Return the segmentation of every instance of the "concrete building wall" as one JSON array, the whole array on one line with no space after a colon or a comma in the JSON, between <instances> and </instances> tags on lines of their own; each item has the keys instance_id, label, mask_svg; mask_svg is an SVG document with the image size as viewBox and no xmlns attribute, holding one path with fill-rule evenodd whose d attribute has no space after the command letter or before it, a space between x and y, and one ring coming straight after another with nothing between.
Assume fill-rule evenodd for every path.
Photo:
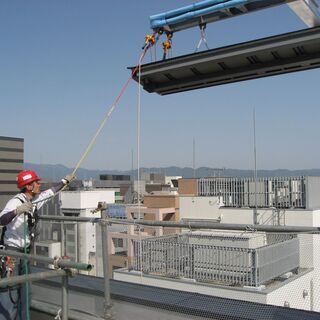
<instances>
[{"instance_id":1,"label":"concrete building wall","mask_svg":"<svg viewBox=\"0 0 320 320\"><path fill-rule=\"evenodd\" d=\"M286 285L282 286L275 290L272 290L267 296L266 304L281 306L287 306L291 308L307 310L311 310L311 299L312 297L310 289L310 284L312 279L314 275L314 272L309 272L303 276L290 282Z\"/></svg>"},{"instance_id":2,"label":"concrete building wall","mask_svg":"<svg viewBox=\"0 0 320 320\"><path fill-rule=\"evenodd\" d=\"M320 190L320 177L312 177L310 176L306 178L306 205L307 209L319 209L320 207L320 196L319 198Z\"/></svg>"},{"instance_id":3,"label":"concrete building wall","mask_svg":"<svg viewBox=\"0 0 320 320\"><path fill-rule=\"evenodd\" d=\"M118 232L120 231L110 229L108 243L109 241L109 273L112 278L112 270L119 267L129 266L132 260L133 254L133 240L142 237L142 238L150 236L161 236L167 234L180 233L180 229L176 228L150 227L144 227L142 231L139 232L133 225L127 227L126 232ZM127 218L131 219L139 217L146 220L180 221L179 208L179 197L175 194L160 194L158 195L145 195L143 206L127 206ZM123 239L126 249L120 257L115 251L113 243L114 239Z\"/></svg>"},{"instance_id":4,"label":"concrete building wall","mask_svg":"<svg viewBox=\"0 0 320 320\"><path fill-rule=\"evenodd\" d=\"M178 191L179 195L191 195L195 196L198 194L197 181L199 180L195 179L184 179L184 178L178 180Z\"/></svg>"},{"instance_id":5,"label":"concrete building wall","mask_svg":"<svg viewBox=\"0 0 320 320\"><path fill-rule=\"evenodd\" d=\"M310 296L310 281L312 278L312 272L308 272L294 279L288 279L277 285L272 289L258 288L251 287L243 288L238 288L215 285L200 283L185 279L179 279L179 280L147 275L143 274L142 278L139 273L131 273L121 269L114 272L114 279L127 282L141 284L163 288L169 288L182 291L191 292L224 298L237 300L241 300L259 303L276 305L280 306L284 306L285 302L289 303L290 307L298 309L310 310L310 305L311 301ZM307 295L303 294L306 289Z\"/></svg>"},{"instance_id":6,"label":"concrete building wall","mask_svg":"<svg viewBox=\"0 0 320 320\"><path fill-rule=\"evenodd\" d=\"M70 208L71 209L81 209L96 208L99 202L103 201L107 203L115 203L115 194L114 190L106 190L98 189L100 190L78 191L65 191L61 193L61 208L64 209ZM90 213L85 213L89 216L90 216Z\"/></svg>"},{"instance_id":7,"label":"concrete building wall","mask_svg":"<svg viewBox=\"0 0 320 320\"><path fill-rule=\"evenodd\" d=\"M16 179L17 173L23 170L24 156L24 139L20 138L6 137L0 136L0 210L2 210L8 200L19 191L16 186Z\"/></svg>"},{"instance_id":8,"label":"concrete building wall","mask_svg":"<svg viewBox=\"0 0 320 320\"><path fill-rule=\"evenodd\" d=\"M79 241L78 246L78 253L79 261L86 263L91 263L89 262L90 256L97 254L96 253L96 243L97 241L96 228L95 224L89 223L82 223L78 224L78 237ZM98 217L96 218L100 217L100 212L99 212L92 214L91 210L87 209L85 210L81 210L81 216L89 216L93 218ZM98 240L101 241L101 239Z\"/></svg>"},{"instance_id":9,"label":"concrete building wall","mask_svg":"<svg viewBox=\"0 0 320 320\"><path fill-rule=\"evenodd\" d=\"M168 213L161 216L161 220L168 221L178 221L181 219L180 214L180 207L179 197L176 195L148 195L144 197L144 206L148 208L174 208L173 212ZM171 234L177 232L178 230L174 228L163 228L163 234ZM145 215L145 220L160 220L153 214L149 214L148 211ZM146 232L152 231L152 228L145 228Z\"/></svg>"},{"instance_id":10,"label":"concrete building wall","mask_svg":"<svg viewBox=\"0 0 320 320\"><path fill-rule=\"evenodd\" d=\"M98 269L94 269L89 273L92 275L97 275L97 272L101 272L102 267L101 262L102 253L101 248L101 241L102 243L101 234L96 233L97 229L96 225L89 223L80 223L78 224L66 224L66 232L65 236L67 245L66 244L67 249L71 247L73 253L74 250L74 256L77 261L87 263L92 263L98 266ZM61 208L62 212L73 212L81 217L92 217L90 218L100 217L100 212L93 213L92 210L96 208L99 202L103 201L109 203L114 203L115 199L115 194L114 190L107 190L97 189L99 190L77 191L64 191L60 194L61 198ZM67 255L72 256L68 251L67 250ZM88 272L80 272L84 274Z\"/></svg>"},{"instance_id":11,"label":"concrete building wall","mask_svg":"<svg viewBox=\"0 0 320 320\"><path fill-rule=\"evenodd\" d=\"M166 195L145 195L144 200L144 206L148 207L149 208L164 208L168 207L179 208L179 197L176 195L164 194Z\"/></svg>"},{"instance_id":12,"label":"concrete building wall","mask_svg":"<svg viewBox=\"0 0 320 320\"><path fill-rule=\"evenodd\" d=\"M312 257L313 261L313 266L314 270L313 277L311 280L311 287L310 291L312 304L312 310L320 312L320 234L311 235L311 239L309 241L309 247L311 247L313 252ZM318 211L314 211L313 220L313 226L320 227L320 210L316 210ZM305 250L305 256L311 256L309 250Z\"/></svg>"},{"instance_id":13,"label":"concrete building wall","mask_svg":"<svg viewBox=\"0 0 320 320\"><path fill-rule=\"evenodd\" d=\"M180 218L183 219L221 219L221 223L246 224L253 224L253 208L228 208L219 205L219 198L216 197L179 196ZM320 226L320 210L306 210L286 209L279 212L281 223L290 226ZM258 220L259 224L265 224L274 225L277 219L277 212L271 208L265 209L258 209Z\"/></svg>"},{"instance_id":14,"label":"concrete building wall","mask_svg":"<svg viewBox=\"0 0 320 320\"><path fill-rule=\"evenodd\" d=\"M181 219L218 219L223 210L219 210L219 201L218 197L203 197L183 196L179 196L180 216Z\"/></svg>"}]
</instances>

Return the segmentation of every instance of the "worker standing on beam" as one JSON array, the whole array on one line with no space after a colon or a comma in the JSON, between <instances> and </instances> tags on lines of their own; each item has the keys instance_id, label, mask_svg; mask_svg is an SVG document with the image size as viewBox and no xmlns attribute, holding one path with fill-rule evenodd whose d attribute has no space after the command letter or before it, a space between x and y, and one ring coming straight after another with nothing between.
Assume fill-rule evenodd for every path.
<instances>
[{"instance_id":1,"label":"worker standing on beam","mask_svg":"<svg viewBox=\"0 0 320 320\"><path fill-rule=\"evenodd\" d=\"M21 191L11 199L0 214L0 225L3 226L0 244L7 249L25 253L30 253L37 233L38 210L58 192L71 182L75 178L74 174L70 174L63 178L60 183L53 187L42 192L41 189L40 179L36 172L32 170L23 170L17 176L17 186ZM28 319L29 315L30 296L29 283L0 289L0 320L21 320ZM16 259L8 257L1 257L0 272L1 270L1 278L28 274L29 266L28 262L23 259Z\"/></svg>"}]
</instances>

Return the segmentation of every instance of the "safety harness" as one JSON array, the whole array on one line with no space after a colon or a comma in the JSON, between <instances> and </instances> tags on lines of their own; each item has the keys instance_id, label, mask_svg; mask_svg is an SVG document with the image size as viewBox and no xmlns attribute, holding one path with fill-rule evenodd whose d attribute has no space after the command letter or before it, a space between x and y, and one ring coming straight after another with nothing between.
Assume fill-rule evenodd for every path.
<instances>
[{"instance_id":1,"label":"safety harness","mask_svg":"<svg viewBox=\"0 0 320 320\"><path fill-rule=\"evenodd\" d=\"M35 239L39 234L38 225L39 217L38 210L35 208L32 214L30 213L27 214L27 218L28 234L30 240L30 244L29 249L33 246ZM1 278L9 276L12 270L11 258L7 256L2 256L0 259L1 263L0 264L0 276ZM0 241L0 247L5 248L4 239L7 228L6 226L3 226ZM18 199L21 203L25 203L26 201L18 196L16 196L12 199ZM24 250L24 248L21 249Z\"/></svg>"}]
</instances>

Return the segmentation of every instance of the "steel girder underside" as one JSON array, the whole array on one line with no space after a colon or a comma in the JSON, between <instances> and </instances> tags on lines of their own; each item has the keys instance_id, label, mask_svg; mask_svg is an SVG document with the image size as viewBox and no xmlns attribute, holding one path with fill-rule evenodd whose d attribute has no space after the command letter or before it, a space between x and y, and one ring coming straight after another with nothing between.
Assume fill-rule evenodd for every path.
<instances>
[{"instance_id":1,"label":"steel girder underside","mask_svg":"<svg viewBox=\"0 0 320 320\"><path fill-rule=\"evenodd\" d=\"M241 81L305 70L312 69L320 67L320 27L314 27L284 34L214 49L147 64L141 66L141 83L146 91L153 92L164 95ZM139 74L135 73L134 80L138 81ZM133 70L133 67L128 68Z\"/></svg>"}]
</instances>

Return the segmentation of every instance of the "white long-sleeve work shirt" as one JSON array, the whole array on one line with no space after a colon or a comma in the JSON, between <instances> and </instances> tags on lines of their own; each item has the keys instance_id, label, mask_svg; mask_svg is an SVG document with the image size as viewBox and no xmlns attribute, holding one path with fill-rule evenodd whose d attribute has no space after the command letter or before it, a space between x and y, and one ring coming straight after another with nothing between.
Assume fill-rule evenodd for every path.
<instances>
[{"instance_id":1,"label":"white long-sleeve work shirt","mask_svg":"<svg viewBox=\"0 0 320 320\"><path fill-rule=\"evenodd\" d=\"M23 249L26 245L27 248L30 244L30 239L28 226L27 221L27 215L22 214L14 217L11 222L6 225L6 231L4 237L4 245L11 246L19 249ZM27 202L31 202L24 193L19 193L11 199L8 202L5 207L0 213L0 218L5 215L15 210L19 206L23 203ZM43 191L34 198L32 200L37 202L34 207L33 212L39 209L54 195L54 191L51 189Z\"/></svg>"}]
</instances>

